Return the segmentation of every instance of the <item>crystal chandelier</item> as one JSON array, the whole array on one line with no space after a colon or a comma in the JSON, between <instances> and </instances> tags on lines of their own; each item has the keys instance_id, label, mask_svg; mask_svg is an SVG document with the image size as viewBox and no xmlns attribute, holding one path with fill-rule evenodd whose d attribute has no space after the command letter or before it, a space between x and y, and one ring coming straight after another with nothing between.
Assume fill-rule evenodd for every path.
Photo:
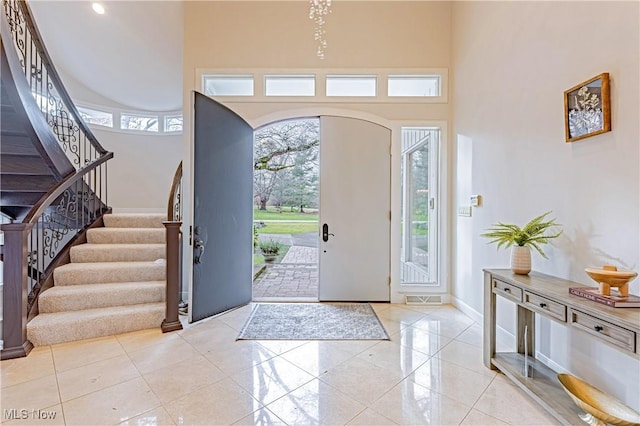
<instances>
[{"instance_id":1,"label":"crystal chandelier","mask_svg":"<svg viewBox=\"0 0 640 426\"><path fill-rule=\"evenodd\" d=\"M314 38L318 43L317 55L320 59L324 59L324 51L327 45L325 38L325 34L326 32L324 28L325 20L325 16L332 12L330 9L332 0L310 0L309 18L315 22Z\"/></svg>"}]
</instances>

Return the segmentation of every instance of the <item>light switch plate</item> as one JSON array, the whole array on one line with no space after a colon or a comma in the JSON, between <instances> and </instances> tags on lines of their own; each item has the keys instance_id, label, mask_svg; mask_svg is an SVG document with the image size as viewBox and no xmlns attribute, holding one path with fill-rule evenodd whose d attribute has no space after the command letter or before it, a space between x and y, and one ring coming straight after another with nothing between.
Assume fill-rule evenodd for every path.
<instances>
[{"instance_id":1,"label":"light switch plate","mask_svg":"<svg viewBox=\"0 0 640 426\"><path fill-rule=\"evenodd\" d=\"M471 206L460 206L458 209L458 216L467 217L471 217Z\"/></svg>"}]
</instances>

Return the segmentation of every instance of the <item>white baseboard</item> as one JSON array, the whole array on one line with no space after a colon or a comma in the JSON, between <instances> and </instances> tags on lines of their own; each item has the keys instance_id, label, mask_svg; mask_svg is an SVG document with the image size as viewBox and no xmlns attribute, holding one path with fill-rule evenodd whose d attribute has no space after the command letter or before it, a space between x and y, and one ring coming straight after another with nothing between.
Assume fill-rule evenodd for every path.
<instances>
[{"instance_id":1,"label":"white baseboard","mask_svg":"<svg viewBox=\"0 0 640 426\"><path fill-rule=\"evenodd\" d=\"M535 355L536 359L544 364L555 372L558 373L570 373L570 372L543 354L538 351L536 351Z\"/></svg>"},{"instance_id":2,"label":"white baseboard","mask_svg":"<svg viewBox=\"0 0 640 426\"><path fill-rule=\"evenodd\" d=\"M452 304L458 309L472 319L482 327L483 325L483 315L455 296L451 296ZM496 341L499 342L499 347L505 347L516 348L516 337L514 335L498 325L496 327Z\"/></svg>"},{"instance_id":3,"label":"white baseboard","mask_svg":"<svg viewBox=\"0 0 640 426\"><path fill-rule=\"evenodd\" d=\"M483 321L483 315L458 298L452 295L451 298L451 303L458 309L479 324L482 325Z\"/></svg>"}]
</instances>

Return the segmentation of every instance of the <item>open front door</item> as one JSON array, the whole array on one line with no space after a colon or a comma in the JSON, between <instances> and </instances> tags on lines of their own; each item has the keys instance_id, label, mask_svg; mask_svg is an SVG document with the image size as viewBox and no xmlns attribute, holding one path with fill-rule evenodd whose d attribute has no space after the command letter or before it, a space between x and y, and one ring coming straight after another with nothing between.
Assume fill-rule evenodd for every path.
<instances>
[{"instance_id":1,"label":"open front door","mask_svg":"<svg viewBox=\"0 0 640 426\"><path fill-rule=\"evenodd\" d=\"M320 220L319 301L390 301L390 156L391 130L367 121L348 118L321 116L320 165Z\"/></svg>"},{"instance_id":2,"label":"open front door","mask_svg":"<svg viewBox=\"0 0 640 426\"><path fill-rule=\"evenodd\" d=\"M202 94L196 92L194 103L194 185L193 256L194 262L191 301L191 321L197 321L250 302L252 297L252 217L253 128L232 111Z\"/></svg>"}]
</instances>

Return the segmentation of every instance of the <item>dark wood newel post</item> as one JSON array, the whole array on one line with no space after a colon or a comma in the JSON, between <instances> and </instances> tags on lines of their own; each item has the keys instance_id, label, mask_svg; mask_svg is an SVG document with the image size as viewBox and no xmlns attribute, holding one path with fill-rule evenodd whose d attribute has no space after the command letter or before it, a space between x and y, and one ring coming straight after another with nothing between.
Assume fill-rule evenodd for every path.
<instances>
[{"instance_id":1,"label":"dark wood newel post","mask_svg":"<svg viewBox=\"0 0 640 426\"><path fill-rule=\"evenodd\" d=\"M27 340L27 300L28 296L27 283L27 238L34 225L27 223L11 223L1 225L0 229L4 232L4 251L3 258L4 266L3 301L3 347L0 358L5 359L23 357L27 355L33 347L32 343Z\"/></svg>"},{"instance_id":2,"label":"dark wood newel post","mask_svg":"<svg viewBox=\"0 0 640 426\"><path fill-rule=\"evenodd\" d=\"M165 318L162 323L161 327L163 332L168 332L182 329L183 328L178 316L178 310L180 285L180 229L183 222L164 221L163 223L166 229L166 309Z\"/></svg>"}]
</instances>

